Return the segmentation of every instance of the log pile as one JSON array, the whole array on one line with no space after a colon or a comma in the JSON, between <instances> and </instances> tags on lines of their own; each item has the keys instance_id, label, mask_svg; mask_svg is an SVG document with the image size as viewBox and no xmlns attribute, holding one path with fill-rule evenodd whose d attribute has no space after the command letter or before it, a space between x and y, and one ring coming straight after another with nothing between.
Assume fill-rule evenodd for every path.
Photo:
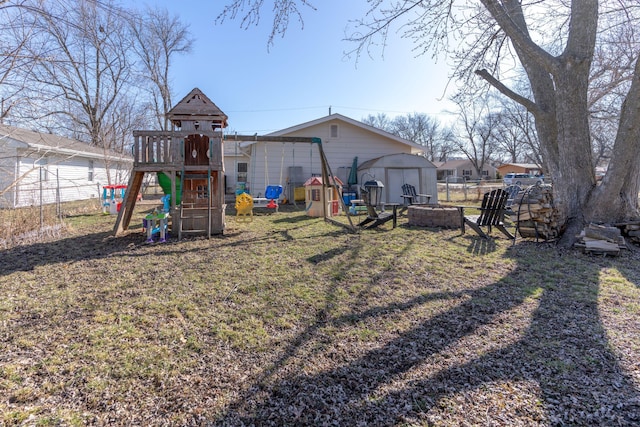
<instances>
[{"instance_id":1,"label":"log pile","mask_svg":"<svg viewBox=\"0 0 640 427\"><path fill-rule=\"evenodd\" d=\"M575 247L582 247L585 253L609 255L617 256L621 249L626 248L626 243L624 237L622 236L620 228L613 226L590 224L579 234Z\"/></svg>"},{"instance_id":2,"label":"log pile","mask_svg":"<svg viewBox=\"0 0 640 427\"><path fill-rule=\"evenodd\" d=\"M522 190L515 196L511 206L512 216L512 220L516 223L519 234L523 237L529 237L540 238L546 240L552 240L558 238L560 234L559 224L557 212L554 208L552 189L550 185L536 185Z\"/></svg>"},{"instance_id":3,"label":"log pile","mask_svg":"<svg viewBox=\"0 0 640 427\"><path fill-rule=\"evenodd\" d=\"M621 230L623 235L627 236L627 240L635 244L640 244L640 219L635 221L626 221L628 222L613 224Z\"/></svg>"}]
</instances>

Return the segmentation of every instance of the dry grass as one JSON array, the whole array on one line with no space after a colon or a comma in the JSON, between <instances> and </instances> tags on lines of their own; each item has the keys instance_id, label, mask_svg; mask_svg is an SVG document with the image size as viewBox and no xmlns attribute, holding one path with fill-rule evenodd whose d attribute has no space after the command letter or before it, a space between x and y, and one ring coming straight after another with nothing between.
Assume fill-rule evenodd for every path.
<instances>
[{"instance_id":1,"label":"dry grass","mask_svg":"<svg viewBox=\"0 0 640 427\"><path fill-rule=\"evenodd\" d=\"M119 238L109 236L115 218L95 214L70 217L64 237L0 251L0 425L414 425L638 425L640 421L640 267L637 253L629 252L618 258L591 257L575 251L562 252L550 245L519 240L515 246L500 236L487 242L472 234L408 227L402 219L399 226L353 234L297 211L258 216L250 224L238 224L229 216L226 235L147 245L139 229Z\"/></svg>"},{"instance_id":2,"label":"dry grass","mask_svg":"<svg viewBox=\"0 0 640 427\"><path fill-rule=\"evenodd\" d=\"M93 214L100 209L100 203L98 199L66 203L58 205L54 204L14 209L0 209L0 250L20 244L34 243L48 238L61 236L66 225L64 218L71 216L75 216L85 213Z\"/></svg>"}]
</instances>

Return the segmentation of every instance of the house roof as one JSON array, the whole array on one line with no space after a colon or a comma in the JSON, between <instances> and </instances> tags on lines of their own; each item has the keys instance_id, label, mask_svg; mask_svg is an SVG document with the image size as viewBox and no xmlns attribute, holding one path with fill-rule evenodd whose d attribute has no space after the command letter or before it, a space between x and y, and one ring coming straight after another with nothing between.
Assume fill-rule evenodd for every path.
<instances>
[{"instance_id":1,"label":"house roof","mask_svg":"<svg viewBox=\"0 0 640 427\"><path fill-rule=\"evenodd\" d=\"M223 128L227 127L228 116L199 89L194 88L181 100L171 108L167 114L168 119L180 126L181 120L210 120L214 122L214 126Z\"/></svg>"},{"instance_id":2,"label":"house roof","mask_svg":"<svg viewBox=\"0 0 640 427\"><path fill-rule=\"evenodd\" d=\"M442 164L437 166L438 169L449 170L453 170L471 163L470 160L466 159L461 159L457 160L450 160L444 163L438 162Z\"/></svg>"},{"instance_id":3,"label":"house roof","mask_svg":"<svg viewBox=\"0 0 640 427\"><path fill-rule=\"evenodd\" d=\"M76 140L49 133L43 133L31 130L5 125L0 125L0 144L12 141L20 148L29 149L39 152L46 152L64 155L77 156L100 159L105 159L105 153L104 149ZM111 151L106 151L107 158L132 162L132 156Z\"/></svg>"},{"instance_id":4,"label":"house roof","mask_svg":"<svg viewBox=\"0 0 640 427\"><path fill-rule=\"evenodd\" d=\"M520 167L526 169L538 169L542 168L538 165L533 163L504 163L499 166L501 168L508 166L513 166Z\"/></svg>"},{"instance_id":5,"label":"house roof","mask_svg":"<svg viewBox=\"0 0 640 427\"><path fill-rule=\"evenodd\" d=\"M323 117L287 128L268 134L271 136L282 136L314 126L334 120L338 120L366 130L403 144L407 145L417 150L424 151L425 147L421 145L397 136L385 131L348 117L337 113L334 113Z\"/></svg>"}]
</instances>

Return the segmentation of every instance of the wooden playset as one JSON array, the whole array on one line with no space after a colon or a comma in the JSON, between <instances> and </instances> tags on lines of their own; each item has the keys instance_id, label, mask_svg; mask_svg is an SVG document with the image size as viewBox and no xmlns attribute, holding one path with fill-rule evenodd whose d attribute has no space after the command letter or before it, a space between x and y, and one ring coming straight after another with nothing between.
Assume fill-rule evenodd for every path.
<instances>
[{"instance_id":1,"label":"wooden playset","mask_svg":"<svg viewBox=\"0 0 640 427\"><path fill-rule=\"evenodd\" d=\"M170 196L171 230L180 240L184 234L204 234L208 237L223 233L225 228L225 201L223 144L225 140L304 143L310 143L318 147L322 164L322 178L332 176L319 138L297 137L223 135L223 130L227 125L227 116L199 89L195 88L166 114L173 129L162 131L140 130L133 132L134 140L133 148L134 162L125 198L119 211L114 229L115 236L128 229L136 202L136 195L140 192L145 173L156 173L165 193ZM326 220L330 215L324 203L323 214ZM276 203L273 197L269 202Z\"/></svg>"}]
</instances>

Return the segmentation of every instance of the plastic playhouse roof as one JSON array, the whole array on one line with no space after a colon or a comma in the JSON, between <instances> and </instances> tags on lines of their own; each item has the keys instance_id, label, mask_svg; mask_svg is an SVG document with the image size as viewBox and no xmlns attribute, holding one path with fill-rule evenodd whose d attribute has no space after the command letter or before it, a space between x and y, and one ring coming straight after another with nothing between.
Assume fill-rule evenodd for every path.
<instances>
[{"instance_id":1,"label":"plastic playhouse roof","mask_svg":"<svg viewBox=\"0 0 640 427\"><path fill-rule=\"evenodd\" d=\"M306 180L303 186L321 186L323 185L323 181L321 177L312 177ZM345 184L339 179L340 178L334 176L330 181L333 181L329 184L332 185L336 184L342 186Z\"/></svg>"}]
</instances>

